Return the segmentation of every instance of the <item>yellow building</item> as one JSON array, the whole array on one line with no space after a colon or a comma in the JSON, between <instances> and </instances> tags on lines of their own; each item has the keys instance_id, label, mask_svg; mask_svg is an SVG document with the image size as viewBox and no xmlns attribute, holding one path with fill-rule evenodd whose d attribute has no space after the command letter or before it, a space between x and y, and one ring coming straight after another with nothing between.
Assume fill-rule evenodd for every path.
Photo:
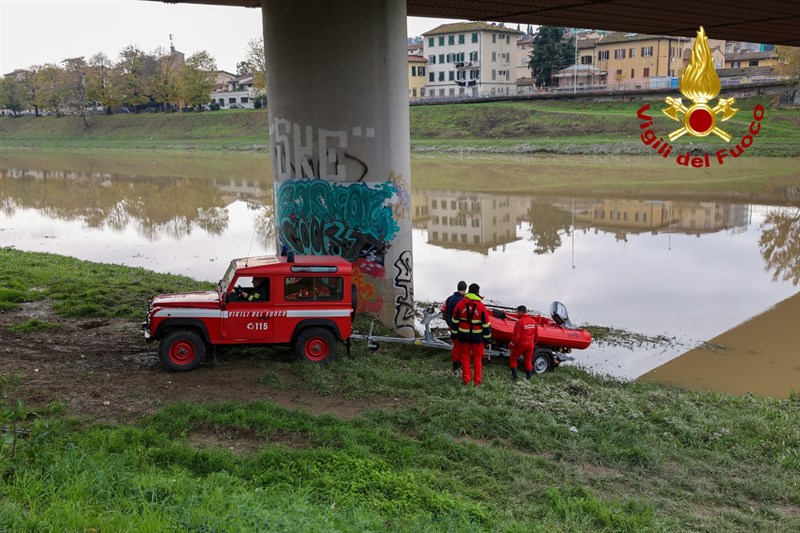
<instances>
[{"instance_id":1,"label":"yellow building","mask_svg":"<svg viewBox=\"0 0 800 533\"><path fill-rule=\"evenodd\" d=\"M408 55L408 90L409 98L425 97L426 75L426 69L427 61L424 57L415 55Z\"/></svg>"},{"instance_id":2,"label":"yellow building","mask_svg":"<svg viewBox=\"0 0 800 533\"><path fill-rule=\"evenodd\" d=\"M646 89L660 85L653 78L663 79L680 76L685 65L684 58L690 54L691 46L690 39L682 37L672 37L631 33L613 32L598 40L594 48L594 56L595 66L607 75L608 88L624 90Z\"/></svg>"}]
</instances>

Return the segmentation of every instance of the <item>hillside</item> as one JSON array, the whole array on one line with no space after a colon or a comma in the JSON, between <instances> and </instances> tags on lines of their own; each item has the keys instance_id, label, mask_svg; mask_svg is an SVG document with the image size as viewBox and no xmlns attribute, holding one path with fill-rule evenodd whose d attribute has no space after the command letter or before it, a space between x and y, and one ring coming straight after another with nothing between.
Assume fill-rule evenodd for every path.
<instances>
[{"instance_id":1,"label":"hillside","mask_svg":"<svg viewBox=\"0 0 800 533\"><path fill-rule=\"evenodd\" d=\"M542 101L494 102L410 107L412 148L414 152L558 153L573 154L649 154L653 151L641 143L637 110L648 102L594 102L559 100ZM268 147L268 111L263 110L233 110L195 113L98 115L89 117L90 127L86 128L81 117L36 117L0 118L0 135L4 148L104 148L229 150L265 151ZM742 111L724 125L734 135L733 144L745 133L752 118L752 109L760 102L767 110L763 123L763 132L748 151L748 155L775 156L800 156L800 110L777 109L771 96L736 101ZM650 102L656 130L665 134L678 125L660 113L664 100L657 99ZM714 136L699 140L687 135L675 142L676 150L683 146L712 150L720 141Z\"/></svg>"}]
</instances>

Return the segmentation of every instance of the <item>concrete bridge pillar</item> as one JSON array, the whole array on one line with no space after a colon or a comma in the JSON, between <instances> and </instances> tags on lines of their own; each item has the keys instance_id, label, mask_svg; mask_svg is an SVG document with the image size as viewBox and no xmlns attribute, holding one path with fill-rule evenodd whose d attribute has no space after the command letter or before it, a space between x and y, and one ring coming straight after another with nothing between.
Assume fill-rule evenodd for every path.
<instances>
[{"instance_id":1,"label":"concrete bridge pillar","mask_svg":"<svg viewBox=\"0 0 800 533\"><path fill-rule=\"evenodd\" d=\"M406 0L262 0L270 138L275 192L275 219L278 246L287 245L298 254L339 254L355 264L360 309L377 313L382 321L407 337L413 334L413 303L409 113L407 90Z\"/></svg>"}]
</instances>

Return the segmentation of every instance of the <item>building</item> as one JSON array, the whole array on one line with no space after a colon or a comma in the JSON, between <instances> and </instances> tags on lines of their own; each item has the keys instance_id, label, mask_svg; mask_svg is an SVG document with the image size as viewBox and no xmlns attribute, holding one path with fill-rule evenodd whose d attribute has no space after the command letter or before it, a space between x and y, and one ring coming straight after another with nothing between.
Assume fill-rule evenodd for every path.
<instances>
[{"instance_id":1,"label":"building","mask_svg":"<svg viewBox=\"0 0 800 533\"><path fill-rule=\"evenodd\" d=\"M777 53L773 50L771 51L743 51L724 54L724 68L729 68L733 69L759 67L769 67L774 68L778 63Z\"/></svg>"},{"instance_id":2,"label":"building","mask_svg":"<svg viewBox=\"0 0 800 533\"><path fill-rule=\"evenodd\" d=\"M530 78L532 78L532 71L530 67L530 57L533 51L533 39L530 35L525 35L517 40L517 58L515 80Z\"/></svg>"},{"instance_id":3,"label":"building","mask_svg":"<svg viewBox=\"0 0 800 533\"><path fill-rule=\"evenodd\" d=\"M594 49L595 66L606 74L608 88L616 90L637 89L646 89L650 88L652 78L679 77L690 57L691 43L690 38L616 32L612 32L598 40Z\"/></svg>"},{"instance_id":4,"label":"building","mask_svg":"<svg viewBox=\"0 0 800 533\"><path fill-rule=\"evenodd\" d=\"M256 99L259 95L253 86L254 78L252 74L247 74L229 80L223 84L219 84L219 88L216 89L210 94L212 103L218 103L221 108L231 108L231 106L238 106L242 108L254 108Z\"/></svg>"},{"instance_id":5,"label":"building","mask_svg":"<svg viewBox=\"0 0 800 533\"><path fill-rule=\"evenodd\" d=\"M428 61L424 57L417 55L408 55L408 74L409 98L417 98L425 96L426 88L426 66Z\"/></svg>"},{"instance_id":6,"label":"building","mask_svg":"<svg viewBox=\"0 0 800 533\"><path fill-rule=\"evenodd\" d=\"M461 22L443 25L423 34L424 56L428 59L426 91L428 97L450 97L507 95L516 93L517 38L523 33L500 25L481 22Z\"/></svg>"},{"instance_id":7,"label":"building","mask_svg":"<svg viewBox=\"0 0 800 533\"><path fill-rule=\"evenodd\" d=\"M591 65L578 64L568 67L557 72L553 76L556 86L561 90L576 90L580 91L593 90L605 90L607 86L606 73Z\"/></svg>"}]
</instances>

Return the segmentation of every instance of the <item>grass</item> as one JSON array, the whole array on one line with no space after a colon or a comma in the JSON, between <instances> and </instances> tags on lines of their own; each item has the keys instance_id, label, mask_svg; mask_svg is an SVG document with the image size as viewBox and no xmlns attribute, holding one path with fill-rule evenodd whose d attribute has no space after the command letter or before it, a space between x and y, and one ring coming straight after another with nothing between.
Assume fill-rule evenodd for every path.
<instances>
[{"instance_id":1,"label":"grass","mask_svg":"<svg viewBox=\"0 0 800 533\"><path fill-rule=\"evenodd\" d=\"M374 407L353 420L291 411L266 402L176 403L135 425L79 425L64 415L60 404L28 407L16 391L19 379L5 372L0 380L4 393L0 402L0 529L11 531L280 531L743 531L796 531L800 524L800 393L785 400L688 392L651 383L624 382L567 368L514 385L504 364L494 362L486 367L484 387L465 389L449 370L449 354L387 343L375 354L357 342L352 352L324 367L277 361L260 379L271 387L342 397ZM176 291L205 285L191 280L129 268L93 264L42 254L1 250L0 260L16 273L0 277L0 288L15 301L43 297L65 300L67 291L54 289L72 275L93 289L137 280L142 291ZM138 295L96 309L97 315L126 316L129 306L144 305ZM64 274L47 284L41 276L64 270ZM358 317L357 330L366 331L369 317Z\"/></svg>"},{"instance_id":2,"label":"grass","mask_svg":"<svg viewBox=\"0 0 800 533\"><path fill-rule=\"evenodd\" d=\"M210 289L212 284L199 282L183 276L157 274L141 268L130 268L119 265L95 263L52 254L23 252L3 247L0 251L0 264L4 265L0 273L0 310L17 308L22 302L31 302L44 299L52 300L54 309L63 317L116 317L141 319L152 296L158 293ZM41 328L43 324L23 326L18 327Z\"/></svg>"},{"instance_id":3,"label":"grass","mask_svg":"<svg viewBox=\"0 0 800 533\"><path fill-rule=\"evenodd\" d=\"M531 100L527 101L417 106L410 107L410 129L413 152L452 152L598 154L653 154L641 141L637 110L648 102L599 102L575 100ZM67 149L139 149L267 152L269 146L267 109L191 113L90 116L91 128L85 128L81 117L22 117L0 120L0 134L6 148ZM740 112L723 126L734 136L734 144L744 135L752 119L752 110L759 102L767 109L762 132L747 152L748 156L800 156L800 112L775 106L774 97L763 96L737 100ZM659 112L665 105L662 97L653 97L649 113L654 117L654 129L664 136L678 125ZM706 140L685 136L674 142L676 151L698 147L712 153L723 144L716 137Z\"/></svg>"}]
</instances>

